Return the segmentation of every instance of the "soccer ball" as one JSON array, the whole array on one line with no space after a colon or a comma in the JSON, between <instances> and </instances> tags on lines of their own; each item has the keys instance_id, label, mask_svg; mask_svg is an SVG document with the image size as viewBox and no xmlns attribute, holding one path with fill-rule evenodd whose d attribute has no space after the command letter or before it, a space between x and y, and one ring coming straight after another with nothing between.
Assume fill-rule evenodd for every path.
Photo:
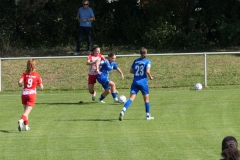
<instances>
[{"instance_id":1,"label":"soccer ball","mask_svg":"<svg viewBox=\"0 0 240 160\"><path fill-rule=\"evenodd\" d=\"M127 100L125 96L123 95L122 94L119 98L119 102L122 103L126 103Z\"/></svg>"},{"instance_id":2,"label":"soccer ball","mask_svg":"<svg viewBox=\"0 0 240 160\"><path fill-rule=\"evenodd\" d=\"M202 90L202 84L198 83L196 84L195 85L195 89L198 90Z\"/></svg>"}]
</instances>

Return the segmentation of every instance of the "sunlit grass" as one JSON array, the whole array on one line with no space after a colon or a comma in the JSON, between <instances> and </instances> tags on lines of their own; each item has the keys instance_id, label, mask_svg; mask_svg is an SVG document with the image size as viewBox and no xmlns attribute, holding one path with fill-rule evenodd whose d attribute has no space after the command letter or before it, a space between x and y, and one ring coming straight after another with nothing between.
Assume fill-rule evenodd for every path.
<instances>
[{"instance_id":1,"label":"sunlit grass","mask_svg":"<svg viewBox=\"0 0 240 160\"><path fill-rule=\"evenodd\" d=\"M194 84L199 83L204 84L204 55L190 55L186 56L147 56L152 62L152 66L151 70L154 80L149 82L149 86L152 88L193 88ZM88 68L86 64L87 59L86 58L57 59L37 59L37 70L42 76L45 90L87 90ZM207 83L208 87L224 86L225 85L235 86L240 84L239 78L240 72L239 70L240 66L240 58L236 55L207 55ZM2 91L20 91L20 89L16 83L25 69L27 60L6 60L2 62ZM132 81L132 76L129 72L132 62L138 57L118 57L117 60L118 65L122 70L125 76L125 80L121 80L120 74L113 70L110 74L110 79L117 83L117 88L122 89L130 88L129 87ZM98 83L95 88L100 89L102 88Z\"/></svg>"},{"instance_id":2,"label":"sunlit grass","mask_svg":"<svg viewBox=\"0 0 240 160\"><path fill-rule=\"evenodd\" d=\"M224 136L229 135L234 135L238 140L240 131L238 122L240 87L205 88L201 91L192 90L188 88L156 89L151 89L150 97L151 113L155 118L153 121L146 121L145 116L144 105L141 94L139 94L124 116L124 120L120 122L117 117L122 108L122 104L113 103L111 96L106 97L106 104L97 103L91 101L91 96L89 93L80 91L38 91L37 102L30 115L29 125L32 129L28 132L24 131L20 133L17 129L17 120L20 118L23 111L20 98L20 93L16 92L1 92L0 95L1 122L0 137L1 144L0 149L0 159L37 159L41 160L46 159L68 159L111 160L113 159L122 160L162 159L191 160L220 159L221 146L221 142ZM120 89L119 93L128 96L130 90L126 89ZM97 98L103 90L98 89ZM81 100L84 103L77 103Z\"/></svg>"}]
</instances>

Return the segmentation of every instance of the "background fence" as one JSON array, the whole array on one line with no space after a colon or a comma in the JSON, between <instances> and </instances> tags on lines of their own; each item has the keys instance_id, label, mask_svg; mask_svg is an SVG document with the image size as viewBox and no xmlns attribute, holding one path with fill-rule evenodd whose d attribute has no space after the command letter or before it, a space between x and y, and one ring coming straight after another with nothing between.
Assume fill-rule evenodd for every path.
<instances>
[{"instance_id":1,"label":"background fence","mask_svg":"<svg viewBox=\"0 0 240 160\"><path fill-rule=\"evenodd\" d=\"M148 59L152 60L152 66L151 71L154 78L154 83L150 83L149 86L153 88L189 87L193 88L195 83L202 83L204 87L211 85L239 85L239 74L240 62L239 58L240 52L201 52L197 53L176 53L154 54L148 54ZM37 70L42 76L44 84L46 90L87 90L87 77L88 67L86 64L87 56L59 56L57 57L26 57L4 58L0 58L0 91L18 91L22 89L18 87L17 82L21 75L26 69L26 63L29 58L37 59ZM117 88L129 88L132 80L132 76L129 72L130 67L134 59L140 55L138 54L133 54L129 55L117 55L117 60L118 66L123 70L125 77L123 81L117 72L111 72L110 79L117 83ZM96 89L101 89L101 85L96 85Z\"/></svg>"}]
</instances>

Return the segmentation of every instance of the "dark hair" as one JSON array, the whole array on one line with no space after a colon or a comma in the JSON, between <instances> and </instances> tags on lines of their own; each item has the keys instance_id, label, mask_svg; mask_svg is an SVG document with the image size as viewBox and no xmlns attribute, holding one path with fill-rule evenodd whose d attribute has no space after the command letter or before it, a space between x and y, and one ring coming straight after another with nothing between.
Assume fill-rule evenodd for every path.
<instances>
[{"instance_id":1,"label":"dark hair","mask_svg":"<svg viewBox=\"0 0 240 160\"><path fill-rule=\"evenodd\" d=\"M109 59L110 58L116 55L116 54L112 52L108 54Z\"/></svg>"},{"instance_id":2,"label":"dark hair","mask_svg":"<svg viewBox=\"0 0 240 160\"><path fill-rule=\"evenodd\" d=\"M227 136L223 139L222 144L222 151L221 155L223 156L225 160L240 160L240 151L238 149L238 143L235 137L231 136Z\"/></svg>"},{"instance_id":3,"label":"dark hair","mask_svg":"<svg viewBox=\"0 0 240 160\"><path fill-rule=\"evenodd\" d=\"M146 58L147 50L145 47L141 47L140 50L140 54L142 58Z\"/></svg>"},{"instance_id":4,"label":"dark hair","mask_svg":"<svg viewBox=\"0 0 240 160\"><path fill-rule=\"evenodd\" d=\"M97 45L94 45L92 49L91 48L91 52L94 52L97 48L101 48Z\"/></svg>"}]
</instances>

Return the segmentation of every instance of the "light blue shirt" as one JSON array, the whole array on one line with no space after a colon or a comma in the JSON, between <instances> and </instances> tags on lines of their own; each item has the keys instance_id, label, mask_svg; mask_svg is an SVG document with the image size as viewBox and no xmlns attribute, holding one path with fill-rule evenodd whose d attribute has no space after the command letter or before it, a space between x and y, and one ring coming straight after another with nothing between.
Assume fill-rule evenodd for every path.
<instances>
[{"instance_id":1,"label":"light blue shirt","mask_svg":"<svg viewBox=\"0 0 240 160\"><path fill-rule=\"evenodd\" d=\"M94 13L92 9L93 8L88 7L86 10L82 7L80 7L78 11L78 15L81 17L79 17L80 19L80 26L87 27L92 27L92 23L91 21L83 22L84 19L88 19L94 17Z\"/></svg>"}]
</instances>

